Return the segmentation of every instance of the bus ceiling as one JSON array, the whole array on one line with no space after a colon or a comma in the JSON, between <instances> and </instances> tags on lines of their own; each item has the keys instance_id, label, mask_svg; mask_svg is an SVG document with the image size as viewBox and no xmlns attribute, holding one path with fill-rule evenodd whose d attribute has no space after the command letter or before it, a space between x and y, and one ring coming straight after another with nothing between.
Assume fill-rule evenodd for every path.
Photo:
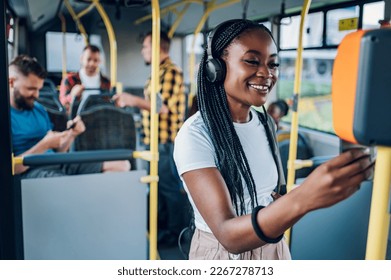
<instances>
[{"instance_id":1,"label":"bus ceiling","mask_svg":"<svg viewBox=\"0 0 391 280\"><path fill-rule=\"evenodd\" d=\"M28 23L32 30L36 30L42 26L46 23L50 22L55 16L56 18L62 0L6 0L10 9L14 12L17 17L22 18L26 18Z\"/></svg>"},{"instance_id":2,"label":"bus ceiling","mask_svg":"<svg viewBox=\"0 0 391 280\"><path fill-rule=\"evenodd\" d=\"M186 5L190 5L185 14L186 20L181 21L176 31L179 34L186 34L193 33L198 23L208 11L208 27L213 27L225 20L231 18L241 18L245 15L249 19L255 20L264 19L281 14L281 7L284 2L284 13L296 13L301 11L303 4L303 0L280 0L276 1L256 0L210 0L206 1L200 0L160 0L161 14L162 23L168 26L172 26L179 14L184 10ZM330 1L318 0L313 0L310 8L319 8L323 6L351 2L353 0L334 0ZM139 18L134 22L137 24L151 20L151 14Z\"/></svg>"},{"instance_id":3,"label":"bus ceiling","mask_svg":"<svg viewBox=\"0 0 391 280\"><path fill-rule=\"evenodd\" d=\"M26 19L31 29L36 30L53 20L57 16L60 11L67 13L66 8L64 5L63 0L6 0L9 8L14 12L17 17ZM105 6L116 6L119 8L128 8L149 6L151 0L100 0L100 3ZM80 12L90 5L92 1L86 0L68 0L76 12Z\"/></svg>"},{"instance_id":4,"label":"bus ceiling","mask_svg":"<svg viewBox=\"0 0 391 280\"><path fill-rule=\"evenodd\" d=\"M181 21L176 33L183 34L192 33L195 28L194 23L197 23L202 17L207 7L215 6L222 9L214 9L210 15L208 24L212 27L216 25L220 22L228 18L242 18L244 6L242 0L211 0L207 1L199 0L159 0L160 4L163 24L171 25L175 19L175 15L183 9L186 4L191 5L186 14L187 21ZM68 13L63 0L6 0L10 9L20 18L26 18L29 25L32 30L37 30L57 17L59 12ZM299 12L303 4L302 0L281 0L277 1L253 0L248 0L246 7L246 17L250 19L255 19L267 18L273 15L278 15L281 10L281 4L284 3L285 13ZM150 0L100 0L101 4L106 7L115 7L117 16L122 9L138 7L133 11L140 15L139 22L150 21L148 15L150 12ZM84 10L91 4L92 0L68 0L74 10L78 13ZM311 8L319 7L326 5L324 0L313 0ZM327 5L345 2L353 2L345 0L326 1ZM165 15L162 11L166 11Z\"/></svg>"}]
</instances>

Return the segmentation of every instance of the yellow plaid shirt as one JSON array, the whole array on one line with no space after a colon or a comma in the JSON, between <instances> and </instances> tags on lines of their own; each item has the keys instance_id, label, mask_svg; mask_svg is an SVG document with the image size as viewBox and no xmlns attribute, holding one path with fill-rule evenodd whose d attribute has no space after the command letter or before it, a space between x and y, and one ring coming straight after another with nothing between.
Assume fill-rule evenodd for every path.
<instances>
[{"instance_id":1,"label":"yellow plaid shirt","mask_svg":"<svg viewBox=\"0 0 391 280\"><path fill-rule=\"evenodd\" d=\"M171 142L173 143L179 129L184 122L185 110L185 93L183 81L183 74L181 69L177 66L168 58L160 64L159 71L159 92L161 96L163 104L168 107L169 112L165 114L159 114L159 143L164 143ZM150 112L143 109L142 114L143 140L144 144L149 145L150 143ZM150 99L151 80L149 78L146 83L144 90L145 98Z\"/></svg>"}]
</instances>

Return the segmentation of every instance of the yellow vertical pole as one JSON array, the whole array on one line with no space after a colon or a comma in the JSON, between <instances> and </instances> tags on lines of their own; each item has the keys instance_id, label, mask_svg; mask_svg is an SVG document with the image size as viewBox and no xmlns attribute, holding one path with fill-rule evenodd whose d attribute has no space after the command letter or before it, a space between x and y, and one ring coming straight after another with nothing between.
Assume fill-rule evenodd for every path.
<instances>
[{"instance_id":1,"label":"yellow vertical pole","mask_svg":"<svg viewBox=\"0 0 391 280\"><path fill-rule=\"evenodd\" d=\"M389 205L390 201L391 175L391 147L385 147L379 146L377 149L377 156L375 170L373 187L368 232L366 252L366 260L385 260L387 245L388 234L390 223Z\"/></svg>"},{"instance_id":2,"label":"yellow vertical pole","mask_svg":"<svg viewBox=\"0 0 391 280\"><path fill-rule=\"evenodd\" d=\"M67 70L67 62L66 43L66 20L64 16L60 12L59 17L61 21L62 39L62 78L64 79L66 78Z\"/></svg>"},{"instance_id":3,"label":"yellow vertical pole","mask_svg":"<svg viewBox=\"0 0 391 280\"><path fill-rule=\"evenodd\" d=\"M196 78L194 77L195 71L195 52L194 50L196 34L194 34L194 35L191 52L190 54L189 67L189 71L190 87L189 98L187 106L190 108L191 107L191 103L193 100L193 98L196 94Z\"/></svg>"},{"instance_id":4,"label":"yellow vertical pole","mask_svg":"<svg viewBox=\"0 0 391 280\"><path fill-rule=\"evenodd\" d=\"M111 23L110 20L101 4L100 5L99 0L93 0L93 2L101 17L104 22L108 35L110 47L110 72L111 88L116 87L117 81L117 48L116 37Z\"/></svg>"},{"instance_id":5,"label":"yellow vertical pole","mask_svg":"<svg viewBox=\"0 0 391 280\"><path fill-rule=\"evenodd\" d=\"M123 86L122 82L117 82L116 85L116 92L118 93L122 93L123 91Z\"/></svg>"},{"instance_id":6,"label":"yellow vertical pole","mask_svg":"<svg viewBox=\"0 0 391 280\"><path fill-rule=\"evenodd\" d=\"M299 37L298 42L297 57L295 65L295 72L294 91L291 128L290 138L289 157L288 162L287 189L288 193L292 188L294 184L295 180L295 168L294 163L296 159L297 155L298 128L298 108L299 98L301 90L302 67L303 61L302 55L303 47L303 43L304 25L306 17L308 13L311 2L311 0L305 0L303 6L301 14ZM290 243L291 229L288 229L285 234L286 240L289 245Z\"/></svg>"},{"instance_id":7,"label":"yellow vertical pole","mask_svg":"<svg viewBox=\"0 0 391 280\"><path fill-rule=\"evenodd\" d=\"M159 76L160 54L160 9L158 0L152 0L152 52L151 75L151 110L150 115L151 131L150 148L152 156L152 160L150 162L150 176L154 177L158 176L158 124L157 101L157 95L159 88ZM153 180L150 184L150 218L149 225L150 235L149 254L151 260L157 260L157 223L158 189L158 182Z\"/></svg>"}]
</instances>

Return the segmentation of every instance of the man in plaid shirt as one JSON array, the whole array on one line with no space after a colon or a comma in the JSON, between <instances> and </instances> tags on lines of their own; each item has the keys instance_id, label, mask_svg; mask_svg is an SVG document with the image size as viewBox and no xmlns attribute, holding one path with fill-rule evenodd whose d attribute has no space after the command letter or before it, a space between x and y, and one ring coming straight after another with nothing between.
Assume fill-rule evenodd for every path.
<instances>
[{"instance_id":1,"label":"man in plaid shirt","mask_svg":"<svg viewBox=\"0 0 391 280\"><path fill-rule=\"evenodd\" d=\"M77 73L71 73L67 75L67 77L62 80L60 88L60 95L59 97L61 102L69 113L70 106L74 98L78 101L92 94L98 94L100 93L98 89L103 90L110 90L110 80L101 74L99 70L99 66L101 61L100 52L99 48L94 45L87 45L84 49L80 58L81 68ZM83 91L86 89L94 89L96 90Z\"/></svg>"},{"instance_id":2,"label":"man in plaid shirt","mask_svg":"<svg viewBox=\"0 0 391 280\"><path fill-rule=\"evenodd\" d=\"M161 32L160 43L159 91L158 98L162 100L162 106L159 112L159 157L158 172L159 176L158 191L158 227L159 233L158 240L159 244L171 245L176 244L179 233L186 225L188 219L186 206L187 202L186 194L183 192L182 183L177 172L173 157L173 150L174 140L180 128L184 121L185 113L185 93L182 70L171 61L169 54L170 40L166 33ZM151 81L149 77L144 88L144 94L145 98L141 98L134 95L124 93L114 96L117 105L121 107L128 106L139 107L142 111L143 143L148 146L150 143L150 111L151 105L150 101ZM150 31L144 38L142 50L141 52L146 64L150 66L152 55L152 35Z\"/></svg>"}]
</instances>

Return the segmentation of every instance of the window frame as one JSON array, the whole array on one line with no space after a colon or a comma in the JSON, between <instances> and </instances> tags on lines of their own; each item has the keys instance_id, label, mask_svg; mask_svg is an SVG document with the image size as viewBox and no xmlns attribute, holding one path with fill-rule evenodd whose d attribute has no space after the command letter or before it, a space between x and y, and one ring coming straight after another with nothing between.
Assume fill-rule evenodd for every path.
<instances>
[{"instance_id":1,"label":"window frame","mask_svg":"<svg viewBox=\"0 0 391 280\"><path fill-rule=\"evenodd\" d=\"M17 19L18 19L15 15L11 10L7 9L7 17L9 17L9 22L5 22L7 26L9 23L10 28L8 32L7 41L7 48L8 60L11 61L16 55L17 45L16 41L17 37ZM12 40L10 40L10 39L11 33L12 35ZM11 32L12 29L12 33Z\"/></svg>"},{"instance_id":2,"label":"window frame","mask_svg":"<svg viewBox=\"0 0 391 280\"><path fill-rule=\"evenodd\" d=\"M360 0L358 1L354 1L343 3L335 4L324 7L313 8L309 10L309 14L320 12L323 12L323 23L322 38L322 42L321 46L315 47L303 47L303 51L314 50L333 50L338 48L338 44L327 44L327 16L329 11L345 8L357 6L359 10L358 13L358 29L361 29L363 25L363 21L364 5L367 4L379 2L386 2L383 0ZM297 48L281 48L280 44L281 42L281 25L278 25L277 28L277 47L279 52L297 51ZM309 129L332 135L336 135L334 132L326 131L310 127L304 126L300 126L306 129ZM295 12L284 14L284 18L296 16L300 16L302 12L298 11L299 12ZM283 123L290 124L290 121L282 120ZM278 88L276 93L278 99Z\"/></svg>"},{"instance_id":3,"label":"window frame","mask_svg":"<svg viewBox=\"0 0 391 280\"><path fill-rule=\"evenodd\" d=\"M364 5L366 4L384 1L384 0L361 0L357 1L353 1L344 3L335 4L325 7L313 8L309 10L309 14L319 12L323 12L323 23L322 46L316 47L308 47L302 48L308 50L324 49L337 48L339 45L332 44L328 45L326 40L327 30L327 13L332 10L349 7L358 6L359 10L358 29L361 29L363 24L363 15ZM297 48L280 48L280 43L279 45L281 35L280 30L280 25L278 28L278 50L280 51L297 50ZM299 16L302 14L299 12L294 12L292 13L288 13L284 15L284 18L289 17L295 16Z\"/></svg>"}]
</instances>

